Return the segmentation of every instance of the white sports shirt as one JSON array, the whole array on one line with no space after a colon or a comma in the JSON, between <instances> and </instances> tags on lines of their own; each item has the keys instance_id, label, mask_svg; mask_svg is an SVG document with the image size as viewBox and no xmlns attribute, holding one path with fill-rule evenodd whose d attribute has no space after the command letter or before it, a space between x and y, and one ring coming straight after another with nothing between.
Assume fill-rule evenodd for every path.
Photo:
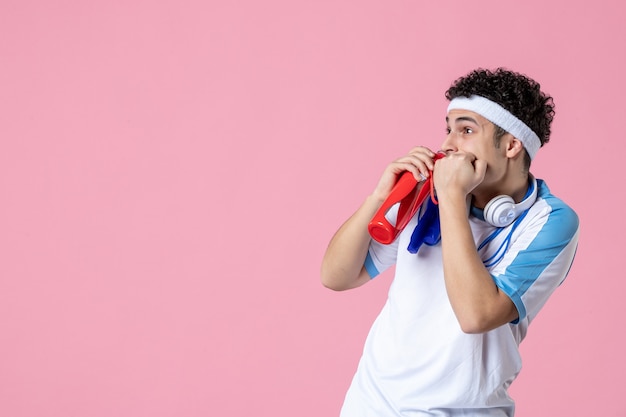
<instances>
[{"instance_id":1,"label":"white sports shirt","mask_svg":"<svg viewBox=\"0 0 626 417\"><path fill-rule=\"evenodd\" d=\"M506 248L506 238L511 241L501 260L488 268L497 286L512 298L519 313L519 320L482 334L467 334L462 332L449 302L444 283L440 245L421 247L417 254L411 254L406 249L417 220L417 214L393 244L385 245L372 241L365 266L372 277L396 264L396 271L386 303L370 330L358 368L346 396L341 417L435 416L514 416L514 403L506 391L522 368L518 346L526 334L528 326L553 292L565 278L573 261L577 245L579 229L578 217L573 210L551 194L545 183L539 179L537 200L516 228L508 225L479 252L483 260L489 259L497 250ZM483 221L481 211L473 209L470 224L477 247L498 229Z\"/></svg>"}]
</instances>

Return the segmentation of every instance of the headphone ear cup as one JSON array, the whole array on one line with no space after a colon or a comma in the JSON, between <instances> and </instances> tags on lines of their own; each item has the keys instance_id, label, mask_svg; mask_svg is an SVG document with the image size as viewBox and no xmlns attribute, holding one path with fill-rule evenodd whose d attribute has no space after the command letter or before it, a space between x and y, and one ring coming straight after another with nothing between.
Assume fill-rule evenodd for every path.
<instances>
[{"instance_id":1,"label":"headphone ear cup","mask_svg":"<svg viewBox=\"0 0 626 417\"><path fill-rule=\"evenodd\" d=\"M505 227L509 225L514 221L516 216L514 200L510 196L504 195L500 195L489 201L483 212L484 217L486 222L496 227Z\"/></svg>"}]
</instances>

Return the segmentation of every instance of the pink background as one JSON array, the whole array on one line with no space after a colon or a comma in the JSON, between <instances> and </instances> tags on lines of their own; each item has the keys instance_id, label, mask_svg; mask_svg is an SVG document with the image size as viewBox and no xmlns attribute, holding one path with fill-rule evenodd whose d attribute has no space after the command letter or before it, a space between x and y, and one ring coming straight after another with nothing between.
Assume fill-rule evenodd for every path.
<instances>
[{"instance_id":1,"label":"pink background","mask_svg":"<svg viewBox=\"0 0 626 417\"><path fill-rule=\"evenodd\" d=\"M1 0L0 9L0 416L337 416L370 325L385 299L390 274L357 291L335 294L319 285L319 263L331 235L372 189L386 164L419 143L436 149L443 140L445 108L443 93L453 79L476 67L506 66L537 78L558 104L551 143L540 152L531 170L578 211L583 226L578 256L570 275L539 316L522 346L525 367L511 391L518 404L518 416L624 416L624 294L623 131L626 63L623 1L462 1L267 0L263 1L139 0L92 1Z\"/></svg>"}]
</instances>

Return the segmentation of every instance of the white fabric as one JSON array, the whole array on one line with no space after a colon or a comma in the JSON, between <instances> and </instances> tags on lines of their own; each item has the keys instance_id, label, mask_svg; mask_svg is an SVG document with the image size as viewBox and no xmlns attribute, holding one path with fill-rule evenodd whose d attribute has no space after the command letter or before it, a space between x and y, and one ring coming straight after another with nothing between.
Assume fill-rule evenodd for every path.
<instances>
[{"instance_id":1,"label":"white fabric","mask_svg":"<svg viewBox=\"0 0 626 417\"><path fill-rule=\"evenodd\" d=\"M541 146L541 142L537 134L533 131L523 122L515 116L498 104L484 97L474 95L470 97L457 97L451 100L447 110L459 109L472 111L482 116L511 134L522 142L532 160Z\"/></svg>"},{"instance_id":2,"label":"white fabric","mask_svg":"<svg viewBox=\"0 0 626 417\"><path fill-rule=\"evenodd\" d=\"M484 334L467 334L462 332L448 299L442 269L441 246L422 246L417 254L410 254L406 249L417 221L414 217L398 239L389 246L372 241L369 253L370 269L380 272L396 264L396 275L390 287L388 300L373 325L367 338L362 357L342 409L341 417L430 416L514 416L514 403L506 391L522 367L518 346L525 336L529 324L555 289L566 276L574 256L578 238L578 219L572 210L550 194L543 181L539 181L539 194L537 200L511 236L511 245L502 260L489 269L495 281L512 299L518 308L520 319L516 324L507 324ZM480 219L470 215L470 224L477 247L497 229ZM484 260L495 252L511 230L509 225L479 252Z\"/></svg>"}]
</instances>

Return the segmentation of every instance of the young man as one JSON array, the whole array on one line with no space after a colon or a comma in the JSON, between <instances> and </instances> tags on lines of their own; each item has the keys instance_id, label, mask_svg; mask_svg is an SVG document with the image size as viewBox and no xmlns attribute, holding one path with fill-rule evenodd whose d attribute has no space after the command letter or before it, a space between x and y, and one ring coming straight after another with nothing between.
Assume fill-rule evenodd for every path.
<instances>
[{"instance_id":1,"label":"young man","mask_svg":"<svg viewBox=\"0 0 626 417\"><path fill-rule=\"evenodd\" d=\"M446 119L448 133L440 148L447 156L434 162L435 152L424 147L416 147L386 168L373 192L332 238L322 263L322 283L333 290L347 290L364 284L395 263L396 271L387 302L370 330L359 366L345 399L341 415L345 417L424 416L514 416L514 404L506 390L522 368L518 345L525 336L530 323L555 289L565 278L573 261L578 241L578 219L574 211L553 195L544 181L535 179L529 172L530 163L539 148L548 142L554 111L552 98L541 92L539 84L523 75L502 69L491 71L479 69L457 80L445 93L450 102ZM393 244L384 245L372 240L368 232L368 223L389 194L399 175L408 170L418 179L432 175L439 205L424 204ZM416 230L422 227L431 227L439 221L440 240L423 242ZM393 225L395 213L391 209L388 215Z\"/></svg>"}]
</instances>

